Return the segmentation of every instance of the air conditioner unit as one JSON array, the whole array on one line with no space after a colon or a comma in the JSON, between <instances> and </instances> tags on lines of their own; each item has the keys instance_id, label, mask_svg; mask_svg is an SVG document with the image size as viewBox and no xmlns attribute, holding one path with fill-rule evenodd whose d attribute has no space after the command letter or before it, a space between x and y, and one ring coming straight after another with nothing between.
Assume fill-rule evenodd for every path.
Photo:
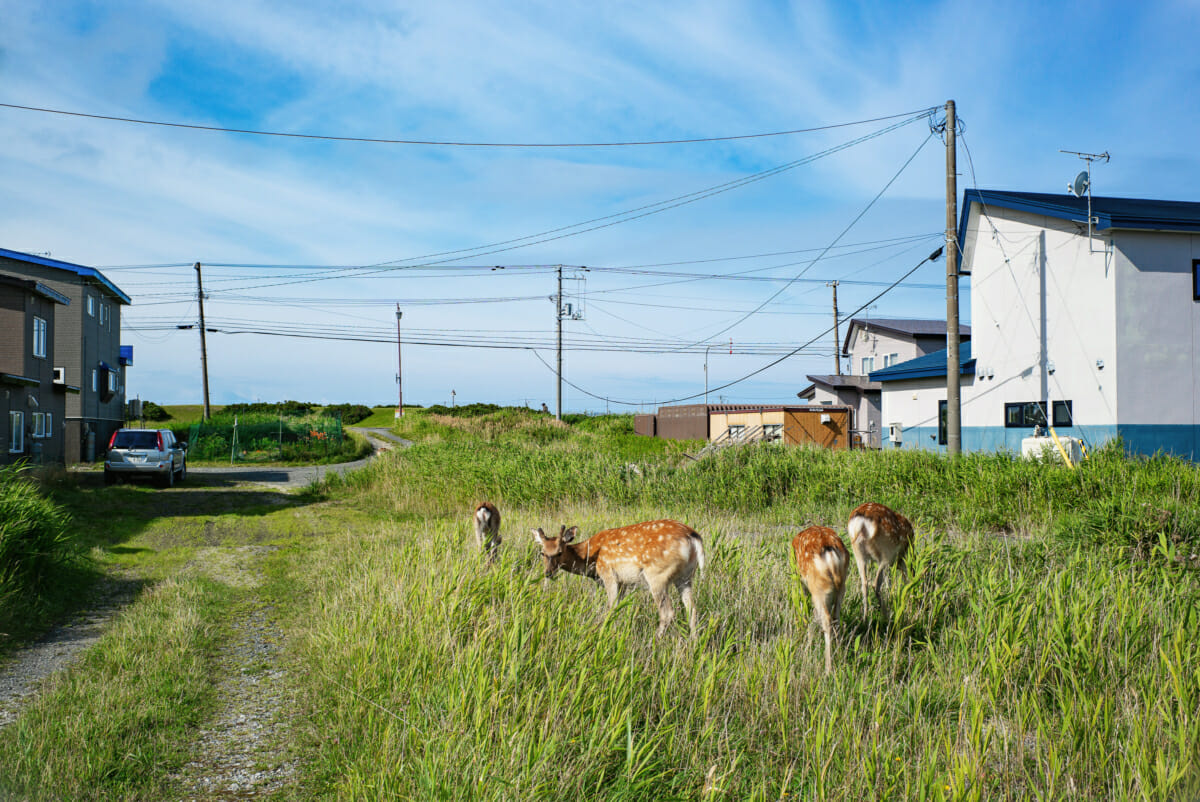
<instances>
[{"instance_id":1,"label":"air conditioner unit","mask_svg":"<svg viewBox=\"0 0 1200 802\"><path fill-rule=\"evenodd\" d=\"M65 367L55 367L53 370L53 382L57 384L66 384L65 371Z\"/></svg>"},{"instance_id":2,"label":"air conditioner unit","mask_svg":"<svg viewBox=\"0 0 1200 802\"><path fill-rule=\"evenodd\" d=\"M889 441L896 443L902 442L902 425L898 423L894 423L889 426Z\"/></svg>"}]
</instances>

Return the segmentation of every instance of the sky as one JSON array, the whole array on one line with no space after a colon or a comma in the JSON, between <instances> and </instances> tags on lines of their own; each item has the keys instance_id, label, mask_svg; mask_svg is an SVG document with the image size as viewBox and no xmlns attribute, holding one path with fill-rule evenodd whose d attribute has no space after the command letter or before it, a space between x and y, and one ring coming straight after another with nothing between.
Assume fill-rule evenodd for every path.
<instances>
[{"instance_id":1,"label":"sky","mask_svg":"<svg viewBox=\"0 0 1200 802\"><path fill-rule=\"evenodd\" d=\"M945 239L946 149L938 126L951 99L958 113L958 198L969 187L1057 193L1086 165L1063 150L1112 154L1091 175L1095 195L1200 201L1198 2L875 2L356 2L0 0L0 188L0 247L99 268L134 301L122 309L123 342L135 348L126 395L167 404L201 401L196 270L202 264L211 402L296 400L335 403L410 404L556 405L557 274L563 265L563 411L644 411L678 401L793 403L811 375L835 372L833 286L836 280L841 336L850 317L945 319L945 263L924 261ZM962 279L961 316L970 322L970 282Z\"/></svg>"}]
</instances>

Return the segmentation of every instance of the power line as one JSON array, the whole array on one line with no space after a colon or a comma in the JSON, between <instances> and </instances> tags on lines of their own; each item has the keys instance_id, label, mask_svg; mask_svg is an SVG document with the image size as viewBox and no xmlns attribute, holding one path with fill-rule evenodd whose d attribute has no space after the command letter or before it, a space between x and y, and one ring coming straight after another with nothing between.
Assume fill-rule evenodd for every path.
<instances>
[{"instance_id":1,"label":"power line","mask_svg":"<svg viewBox=\"0 0 1200 802\"><path fill-rule=\"evenodd\" d=\"M830 326L802 345L773 361L739 378L709 390L710 394L741 383L775 366L806 349L818 340L833 331L834 327ZM926 263L934 260L942 255L943 248L939 248L912 268L886 289L842 318L843 323L865 309L903 281ZM564 379L568 385L594 399L625 406L642 406L645 401L626 401L598 395ZM658 402L660 404L671 404L702 397L705 393L701 392L686 396ZM534 355L549 368L539 354L535 350Z\"/></svg>"},{"instance_id":2,"label":"power line","mask_svg":"<svg viewBox=\"0 0 1200 802\"><path fill-rule=\"evenodd\" d=\"M849 127L887 120L934 112L937 107L850 122L773 132L667 140L655 140L612 142L540 143L516 143L440 140L414 140L301 133L222 127L97 114L5 103L0 103L0 107L42 113L143 125L212 132L299 139L378 144L498 148L562 148L643 146L685 144L742 140L783 136Z\"/></svg>"},{"instance_id":3,"label":"power line","mask_svg":"<svg viewBox=\"0 0 1200 802\"><path fill-rule=\"evenodd\" d=\"M883 187L818 256L814 259L790 281L770 296L755 308L724 328L708 336L709 341L726 333L757 313L790 287L793 282L797 281L837 243L868 212L918 155L933 135L932 131L920 144L908 159L902 164L898 170Z\"/></svg>"},{"instance_id":4,"label":"power line","mask_svg":"<svg viewBox=\"0 0 1200 802\"><path fill-rule=\"evenodd\" d=\"M879 137L927 117L927 111L917 115L810 155L740 178L654 203L542 232L486 245L387 261L359 267L329 271L330 275L307 277L298 280L255 285L241 289L256 289L329 280L341 277L352 270L361 270L360 275L413 269L448 263L452 260L448 258L416 265L402 265L398 263L455 256L481 257L567 238L629 222L693 203L764 180Z\"/></svg>"}]
</instances>

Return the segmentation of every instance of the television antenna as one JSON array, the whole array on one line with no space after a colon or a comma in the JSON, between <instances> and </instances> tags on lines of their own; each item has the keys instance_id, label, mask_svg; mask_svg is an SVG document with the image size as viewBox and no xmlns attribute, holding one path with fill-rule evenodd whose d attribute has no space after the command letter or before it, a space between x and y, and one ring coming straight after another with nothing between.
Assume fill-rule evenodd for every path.
<instances>
[{"instance_id":1,"label":"television antenna","mask_svg":"<svg viewBox=\"0 0 1200 802\"><path fill-rule=\"evenodd\" d=\"M1110 161L1110 154L1106 151L1100 154L1085 153L1060 149L1060 152L1074 155L1087 162L1087 169L1080 171L1072 182L1067 187L1068 191L1076 197L1082 197L1086 193L1088 202L1087 217L1089 253L1096 253L1093 246L1093 225L1098 221L1092 214L1091 170L1093 161L1102 161L1106 163Z\"/></svg>"}]
</instances>

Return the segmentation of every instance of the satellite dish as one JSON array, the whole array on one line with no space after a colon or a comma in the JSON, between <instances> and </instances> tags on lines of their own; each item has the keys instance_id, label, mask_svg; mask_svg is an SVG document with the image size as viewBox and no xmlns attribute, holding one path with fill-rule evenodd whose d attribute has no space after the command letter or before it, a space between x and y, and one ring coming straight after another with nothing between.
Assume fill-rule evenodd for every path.
<instances>
[{"instance_id":1,"label":"satellite dish","mask_svg":"<svg viewBox=\"0 0 1200 802\"><path fill-rule=\"evenodd\" d=\"M1088 171L1084 170L1077 175L1072 183L1068 188L1076 197L1081 197L1088 191L1090 184L1090 179Z\"/></svg>"}]
</instances>

